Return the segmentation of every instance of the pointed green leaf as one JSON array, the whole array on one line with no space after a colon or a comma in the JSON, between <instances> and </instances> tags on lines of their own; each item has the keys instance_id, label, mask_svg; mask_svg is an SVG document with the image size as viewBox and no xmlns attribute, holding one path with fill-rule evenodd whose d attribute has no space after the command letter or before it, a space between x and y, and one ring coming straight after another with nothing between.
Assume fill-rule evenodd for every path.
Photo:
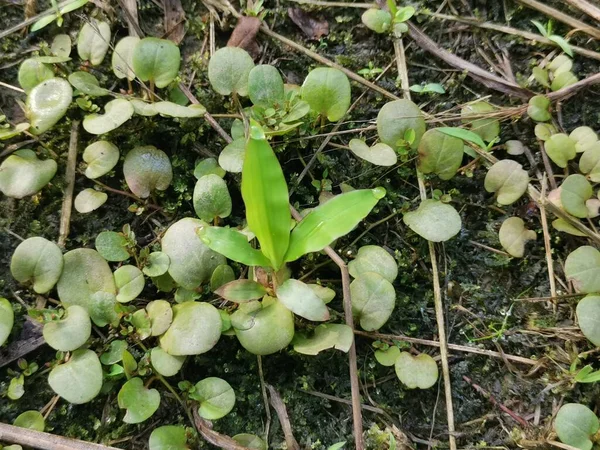
<instances>
[{"instance_id":1,"label":"pointed green leaf","mask_svg":"<svg viewBox=\"0 0 600 450\"><path fill-rule=\"evenodd\" d=\"M261 251L253 248L248 241L246 236L235 229L223 227L206 226L198 229L198 235L204 244L212 250L217 252L223 255L229 259L250 266L255 266L270 267L270 262Z\"/></svg>"},{"instance_id":2,"label":"pointed green leaf","mask_svg":"<svg viewBox=\"0 0 600 450\"><path fill-rule=\"evenodd\" d=\"M296 314L308 320L317 321L327 321L330 317L329 310L321 298L315 294L311 288L301 281L293 279L288 279L276 289L277 297L282 304Z\"/></svg>"},{"instance_id":3,"label":"pointed green leaf","mask_svg":"<svg viewBox=\"0 0 600 450\"><path fill-rule=\"evenodd\" d=\"M229 301L240 303L260 299L267 293L266 289L263 285L251 280L242 279L232 281L220 287L214 292L218 295Z\"/></svg>"}]
</instances>

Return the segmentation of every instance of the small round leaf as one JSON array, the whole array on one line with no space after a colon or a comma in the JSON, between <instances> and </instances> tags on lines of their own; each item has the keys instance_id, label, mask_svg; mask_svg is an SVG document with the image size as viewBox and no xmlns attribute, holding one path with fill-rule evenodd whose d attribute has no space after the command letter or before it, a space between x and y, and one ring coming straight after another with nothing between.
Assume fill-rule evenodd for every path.
<instances>
[{"instance_id":1,"label":"small round leaf","mask_svg":"<svg viewBox=\"0 0 600 450\"><path fill-rule=\"evenodd\" d=\"M187 437L185 428L181 426L169 425L159 427L153 430L149 439L149 450L188 450L187 441Z\"/></svg>"},{"instance_id":2,"label":"small round leaf","mask_svg":"<svg viewBox=\"0 0 600 450\"><path fill-rule=\"evenodd\" d=\"M142 270L144 274L150 277L157 277L166 273L169 268L170 260L167 254L162 252L152 252L148 257Z\"/></svg>"},{"instance_id":3,"label":"small round leaf","mask_svg":"<svg viewBox=\"0 0 600 450\"><path fill-rule=\"evenodd\" d=\"M78 56L85 61L89 61L94 66L101 64L109 48L111 39L110 25L103 21L99 21L93 18L88 22L84 23L78 37L77 46Z\"/></svg>"},{"instance_id":4,"label":"small round leaf","mask_svg":"<svg viewBox=\"0 0 600 450\"><path fill-rule=\"evenodd\" d=\"M525 245L527 241L536 239L536 234L534 231L526 229L523 220L518 217L510 217L502 223L499 233L499 239L504 250L512 256L518 258L523 257L525 249Z\"/></svg>"},{"instance_id":5,"label":"small round leaf","mask_svg":"<svg viewBox=\"0 0 600 450\"><path fill-rule=\"evenodd\" d=\"M216 420L221 418L228 414L233 408L235 404L235 394L231 386L225 380L215 377L210 377L197 382L191 395L191 397L200 403L198 412L201 417L208 420Z\"/></svg>"},{"instance_id":6,"label":"small round leaf","mask_svg":"<svg viewBox=\"0 0 600 450\"><path fill-rule=\"evenodd\" d=\"M222 95L229 95L233 93L243 96L248 95L248 85L249 73L254 67L254 63L252 57L243 49L236 47L225 47L216 51L210 59L208 67L208 77L212 87L218 93Z\"/></svg>"},{"instance_id":7,"label":"small round leaf","mask_svg":"<svg viewBox=\"0 0 600 450\"><path fill-rule=\"evenodd\" d=\"M576 155L576 142L564 133L560 133L551 135L545 142L544 147L551 160L558 166L562 168L565 168L570 160L574 159Z\"/></svg>"},{"instance_id":8,"label":"small round leaf","mask_svg":"<svg viewBox=\"0 0 600 450\"><path fill-rule=\"evenodd\" d=\"M83 160L88 164L84 174L89 178L92 179L98 178L106 174L112 170L118 162L120 154L118 148L110 142L101 140L93 143L86 147L83 154Z\"/></svg>"},{"instance_id":9,"label":"small round leaf","mask_svg":"<svg viewBox=\"0 0 600 450\"><path fill-rule=\"evenodd\" d=\"M591 450L593 446L592 437L597 433L600 428L600 422L594 413L584 405L572 403L568 403L563 405L557 414L555 421L555 430L560 440L564 443L582 450Z\"/></svg>"},{"instance_id":10,"label":"small round leaf","mask_svg":"<svg viewBox=\"0 0 600 450\"><path fill-rule=\"evenodd\" d=\"M133 105L126 99L119 98L109 101L105 106L105 114L91 114L86 116L83 121L83 127L89 134L100 135L115 130L132 117L134 110Z\"/></svg>"},{"instance_id":11,"label":"small round leaf","mask_svg":"<svg viewBox=\"0 0 600 450\"><path fill-rule=\"evenodd\" d=\"M577 315L580 329L587 339L595 345L600 347L600 296L596 295L588 295L579 301L577 308Z\"/></svg>"},{"instance_id":12,"label":"small round leaf","mask_svg":"<svg viewBox=\"0 0 600 450\"><path fill-rule=\"evenodd\" d=\"M82 346L87 341L91 334L91 320L86 310L82 306L74 305L66 309L66 314L61 320L49 322L44 325L43 334L46 343L56 350L67 352L75 350Z\"/></svg>"},{"instance_id":13,"label":"small round leaf","mask_svg":"<svg viewBox=\"0 0 600 450\"><path fill-rule=\"evenodd\" d=\"M134 49L140 40L140 38L136 36L128 36L123 38L115 45L111 61L112 70L117 78L121 79L126 78L129 80L133 80L136 75L133 68L133 57Z\"/></svg>"},{"instance_id":14,"label":"small round leaf","mask_svg":"<svg viewBox=\"0 0 600 450\"><path fill-rule=\"evenodd\" d=\"M345 115L350 105L351 95L351 87L347 76L338 69L326 67L321 67L312 70L306 77L302 86L301 96L304 101L308 103L312 111L320 115L326 116L330 122L338 121Z\"/></svg>"},{"instance_id":15,"label":"small round leaf","mask_svg":"<svg viewBox=\"0 0 600 450\"><path fill-rule=\"evenodd\" d=\"M14 312L11 305L9 301L5 298L0 297L0 347L7 341L12 329L14 322Z\"/></svg>"},{"instance_id":16,"label":"small round leaf","mask_svg":"<svg viewBox=\"0 0 600 450\"><path fill-rule=\"evenodd\" d=\"M61 78L50 78L37 85L29 92L26 102L26 115L31 124L30 132L35 135L41 134L48 130L64 116L72 100L73 92L70 84L65 80Z\"/></svg>"},{"instance_id":17,"label":"small round leaf","mask_svg":"<svg viewBox=\"0 0 600 450\"><path fill-rule=\"evenodd\" d=\"M404 141L408 131L413 129L414 135L414 140L409 146L414 149L417 148L426 129L426 125L421 111L417 105L409 100L403 99L386 103L379 112L377 118L377 129L380 140L394 149L398 148L400 143Z\"/></svg>"},{"instance_id":18,"label":"small round leaf","mask_svg":"<svg viewBox=\"0 0 600 450\"><path fill-rule=\"evenodd\" d=\"M160 393L155 389L149 389L144 386L142 379L135 377L126 382L122 387L118 394L118 404L120 409L126 409L126 413L123 420L126 423L134 424L143 422L152 416L156 411L160 404Z\"/></svg>"},{"instance_id":19,"label":"small round leaf","mask_svg":"<svg viewBox=\"0 0 600 450\"><path fill-rule=\"evenodd\" d=\"M45 81L54 77L54 72L49 66L37 60L29 58L23 61L19 67L18 80L20 85L27 94L36 86Z\"/></svg>"},{"instance_id":20,"label":"small round leaf","mask_svg":"<svg viewBox=\"0 0 600 450\"><path fill-rule=\"evenodd\" d=\"M134 148L126 155L123 167L124 176L128 186L135 195L142 198L147 198L155 190L166 190L169 186L173 177L171 164L167 154L153 146L143 146Z\"/></svg>"},{"instance_id":21,"label":"small round leaf","mask_svg":"<svg viewBox=\"0 0 600 450\"><path fill-rule=\"evenodd\" d=\"M396 361L400 355L400 351L398 347L392 346L385 350L377 350L375 353L375 358L381 365L389 367L390 366L394 366Z\"/></svg>"},{"instance_id":22,"label":"small round leaf","mask_svg":"<svg viewBox=\"0 0 600 450\"><path fill-rule=\"evenodd\" d=\"M74 204L75 209L80 213L85 214L93 211L99 208L107 201L108 197L107 193L101 192L91 188L87 188L82 191L75 197Z\"/></svg>"},{"instance_id":23,"label":"small round leaf","mask_svg":"<svg viewBox=\"0 0 600 450\"><path fill-rule=\"evenodd\" d=\"M225 218L231 214L232 206L232 201L225 181L217 175L213 174L208 174L197 180L193 195L193 203L196 214L203 220L207 222L211 222L217 217Z\"/></svg>"},{"instance_id":24,"label":"small round leaf","mask_svg":"<svg viewBox=\"0 0 600 450\"><path fill-rule=\"evenodd\" d=\"M284 84L281 76L279 72L274 66L268 65L258 65L249 72L248 81L248 95L253 104L264 108L277 107L283 106L285 99Z\"/></svg>"},{"instance_id":25,"label":"small round leaf","mask_svg":"<svg viewBox=\"0 0 600 450\"><path fill-rule=\"evenodd\" d=\"M419 206L417 210L405 213L403 219L404 223L413 231L422 237L432 242L442 242L450 239L460 232L462 224L460 216L454 207L437 200L425 199Z\"/></svg>"},{"instance_id":26,"label":"small round leaf","mask_svg":"<svg viewBox=\"0 0 600 450\"><path fill-rule=\"evenodd\" d=\"M593 190L592 186L584 176L579 174L574 174L567 177L562 184L560 188L560 200L563 208L570 214L579 218L584 218L588 217L589 213L586 203L593 195Z\"/></svg>"},{"instance_id":27,"label":"small round leaf","mask_svg":"<svg viewBox=\"0 0 600 450\"><path fill-rule=\"evenodd\" d=\"M394 166L397 162L397 156L394 150L389 145L382 143L378 143L370 147L363 141L359 139L352 139L349 143L350 150L358 157L366 161L379 166ZM461 152L462 154L462 147Z\"/></svg>"},{"instance_id":28,"label":"small round leaf","mask_svg":"<svg viewBox=\"0 0 600 450\"><path fill-rule=\"evenodd\" d=\"M245 153L245 138L240 138L235 140L224 148L219 155L218 163L225 171L233 173L242 173L243 162Z\"/></svg>"},{"instance_id":29,"label":"small round leaf","mask_svg":"<svg viewBox=\"0 0 600 450\"><path fill-rule=\"evenodd\" d=\"M168 377L176 375L180 370L186 358L185 356L174 356L169 354L159 347L156 347L151 350L150 357L153 368L161 375Z\"/></svg>"},{"instance_id":30,"label":"small round leaf","mask_svg":"<svg viewBox=\"0 0 600 450\"><path fill-rule=\"evenodd\" d=\"M464 153L463 149L464 145L462 140L458 138L439 131L434 129L426 131L422 137L418 147L419 155L418 167L421 172L426 174L433 173L437 174L441 180L449 180L454 176L460 167L462 162Z\"/></svg>"},{"instance_id":31,"label":"small round leaf","mask_svg":"<svg viewBox=\"0 0 600 450\"><path fill-rule=\"evenodd\" d=\"M583 293L591 293L600 292L600 252L592 246L581 246L567 256L565 263L565 274L568 280L570 280L577 291Z\"/></svg>"},{"instance_id":32,"label":"small round leaf","mask_svg":"<svg viewBox=\"0 0 600 450\"><path fill-rule=\"evenodd\" d=\"M19 427L33 430L43 432L45 427L45 420L42 414L39 411L33 410L22 412L13 423L13 425Z\"/></svg>"},{"instance_id":33,"label":"small round leaf","mask_svg":"<svg viewBox=\"0 0 600 450\"><path fill-rule=\"evenodd\" d=\"M173 311L169 302L162 300L153 300L146 307L147 314L150 320L151 326L151 336L157 336L161 335L167 331L171 324L173 319Z\"/></svg>"},{"instance_id":34,"label":"small round leaf","mask_svg":"<svg viewBox=\"0 0 600 450\"><path fill-rule=\"evenodd\" d=\"M160 344L161 348L170 354L176 356L201 354L206 352L213 348L219 340L221 333L221 319L218 310L213 306L207 303L190 301L173 306L174 315L172 324L166 332L160 337Z\"/></svg>"},{"instance_id":35,"label":"small round leaf","mask_svg":"<svg viewBox=\"0 0 600 450\"><path fill-rule=\"evenodd\" d=\"M127 260L130 256L130 255L127 249L128 240L120 233L109 231L103 231L96 236L95 245L96 249L101 256L108 261L115 262L119 262Z\"/></svg>"},{"instance_id":36,"label":"small round leaf","mask_svg":"<svg viewBox=\"0 0 600 450\"><path fill-rule=\"evenodd\" d=\"M115 284L117 288L116 300L121 303L126 303L136 299L143 290L145 285L145 279L141 270L132 265L123 265L117 269L114 273Z\"/></svg>"},{"instance_id":37,"label":"small round leaf","mask_svg":"<svg viewBox=\"0 0 600 450\"><path fill-rule=\"evenodd\" d=\"M155 86L159 88L163 88L170 84L176 77L179 71L180 63L180 52L178 47L170 40L147 37L139 41L134 48L133 52L132 63L135 74L143 81L147 81L154 82Z\"/></svg>"},{"instance_id":38,"label":"small round leaf","mask_svg":"<svg viewBox=\"0 0 600 450\"><path fill-rule=\"evenodd\" d=\"M373 272L377 273L386 279L391 283L395 280L398 274L398 266L396 260L386 250L381 247L373 245L369 245L359 248L356 258L348 263L348 269L351 276L357 278L362 274L368 272Z\"/></svg>"},{"instance_id":39,"label":"small round leaf","mask_svg":"<svg viewBox=\"0 0 600 450\"><path fill-rule=\"evenodd\" d=\"M57 282L63 270L63 257L62 252L56 244L41 237L34 237L25 240L19 244L12 256L11 260L10 269L14 278L21 283L32 283L34 291L41 294L49 292Z\"/></svg>"},{"instance_id":40,"label":"small round leaf","mask_svg":"<svg viewBox=\"0 0 600 450\"><path fill-rule=\"evenodd\" d=\"M421 389L427 389L435 385L438 378L438 368L436 363L430 355L423 354L413 357L409 352L401 352L396 360L395 365L396 373L399 379L407 388L412 389L418 388Z\"/></svg>"},{"instance_id":41,"label":"small round leaf","mask_svg":"<svg viewBox=\"0 0 600 450\"><path fill-rule=\"evenodd\" d=\"M529 100L528 104L527 113L534 121L539 122L545 122L550 121L552 117L549 110L551 102L550 102L549 98L543 95L536 95Z\"/></svg>"},{"instance_id":42,"label":"small round leaf","mask_svg":"<svg viewBox=\"0 0 600 450\"><path fill-rule=\"evenodd\" d=\"M367 331L373 331L382 327L387 321L394 310L396 299L396 294L393 285L387 280L377 273L373 272L367 272L362 274L352 282L350 286L353 315L359 319L361 327Z\"/></svg>"},{"instance_id":43,"label":"small round leaf","mask_svg":"<svg viewBox=\"0 0 600 450\"><path fill-rule=\"evenodd\" d=\"M73 352L70 359L67 363L56 366L50 373L48 379L50 386L54 392L69 402L75 404L81 404L89 402L99 394L102 387L103 379L102 367L96 354L90 350L81 349Z\"/></svg>"},{"instance_id":44,"label":"small round leaf","mask_svg":"<svg viewBox=\"0 0 600 450\"><path fill-rule=\"evenodd\" d=\"M489 170L485 177L484 186L487 192L496 192L498 203L502 205L509 205L515 202L524 194L527 189L529 181L529 177L527 173L520 164L512 160L501 160L494 164Z\"/></svg>"},{"instance_id":45,"label":"small round leaf","mask_svg":"<svg viewBox=\"0 0 600 450\"><path fill-rule=\"evenodd\" d=\"M383 33L389 30L391 26L392 21L392 17L390 13L386 11L380 9L370 8L362 14L361 19L364 25L368 28L377 33Z\"/></svg>"},{"instance_id":46,"label":"small round leaf","mask_svg":"<svg viewBox=\"0 0 600 450\"><path fill-rule=\"evenodd\" d=\"M15 152L3 161L0 165L0 191L6 196L19 199L36 194L46 185L50 182L56 173L57 169L57 165L55 161L50 159L46 160L39 160L34 152L28 149L22 149Z\"/></svg>"}]
</instances>

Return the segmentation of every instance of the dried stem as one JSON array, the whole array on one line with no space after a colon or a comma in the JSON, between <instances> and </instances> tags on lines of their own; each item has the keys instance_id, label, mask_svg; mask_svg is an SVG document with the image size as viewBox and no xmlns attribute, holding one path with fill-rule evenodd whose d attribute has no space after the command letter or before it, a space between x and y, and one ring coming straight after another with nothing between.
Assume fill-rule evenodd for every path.
<instances>
[{"instance_id":1,"label":"dried stem","mask_svg":"<svg viewBox=\"0 0 600 450\"><path fill-rule=\"evenodd\" d=\"M277 414L286 442L288 450L300 450L300 446L294 437L286 407L281 397L275 388L267 384L266 386L269 392L270 402Z\"/></svg>"},{"instance_id":2,"label":"dried stem","mask_svg":"<svg viewBox=\"0 0 600 450\"><path fill-rule=\"evenodd\" d=\"M552 250L545 206L545 200L539 203L540 214L540 218L542 226L548 273L551 296L553 298L557 296L556 288L556 284L554 276ZM546 191L547 183L546 174L543 175L542 182L541 198L546 198Z\"/></svg>"},{"instance_id":3,"label":"dried stem","mask_svg":"<svg viewBox=\"0 0 600 450\"><path fill-rule=\"evenodd\" d=\"M600 8L584 0L564 0L572 6L584 12L594 19L600 22Z\"/></svg>"},{"instance_id":4,"label":"dried stem","mask_svg":"<svg viewBox=\"0 0 600 450\"><path fill-rule=\"evenodd\" d=\"M70 229L70 222L73 202L73 198L76 170L77 153L79 129L80 121L74 120L71 127L71 132L65 177L66 188L65 190L61 213L59 233L58 244L61 248L64 248Z\"/></svg>"}]
</instances>

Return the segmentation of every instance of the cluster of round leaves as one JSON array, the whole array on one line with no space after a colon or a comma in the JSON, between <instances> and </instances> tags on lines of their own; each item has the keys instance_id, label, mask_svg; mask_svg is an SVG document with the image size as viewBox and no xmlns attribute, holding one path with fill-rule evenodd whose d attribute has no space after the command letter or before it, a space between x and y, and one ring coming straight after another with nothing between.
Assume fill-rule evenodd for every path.
<instances>
[{"instance_id":1,"label":"cluster of round leaves","mask_svg":"<svg viewBox=\"0 0 600 450\"><path fill-rule=\"evenodd\" d=\"M536 81L542 86L551 89L552 91L556 91L568 86L577 82L578 80L571 70L573 65L572 61L567 55L561 54L553 59L546 67L537 66L533 69L532 73Z\"/></svg>"}]
</instances>

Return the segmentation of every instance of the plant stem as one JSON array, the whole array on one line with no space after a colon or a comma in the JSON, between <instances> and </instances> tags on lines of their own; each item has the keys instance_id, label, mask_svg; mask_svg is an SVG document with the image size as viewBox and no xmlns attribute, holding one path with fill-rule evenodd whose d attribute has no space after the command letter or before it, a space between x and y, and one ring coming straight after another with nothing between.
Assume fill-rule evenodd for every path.
<instances>
[{"instance_id":1,"label":"plant stem","mask_svg":"<svg viewBox=\"0 0 600 450\"><path fill-rule=\"evenodd\" d=\"M59 247L64 248L70 229L70 223L73 201L73 196L76 172L77 153L79 129L80 121L74 120L71 127L71 132L65 177L66 187L62 206L58 242Z\"/></svg>"}]
</instances>

